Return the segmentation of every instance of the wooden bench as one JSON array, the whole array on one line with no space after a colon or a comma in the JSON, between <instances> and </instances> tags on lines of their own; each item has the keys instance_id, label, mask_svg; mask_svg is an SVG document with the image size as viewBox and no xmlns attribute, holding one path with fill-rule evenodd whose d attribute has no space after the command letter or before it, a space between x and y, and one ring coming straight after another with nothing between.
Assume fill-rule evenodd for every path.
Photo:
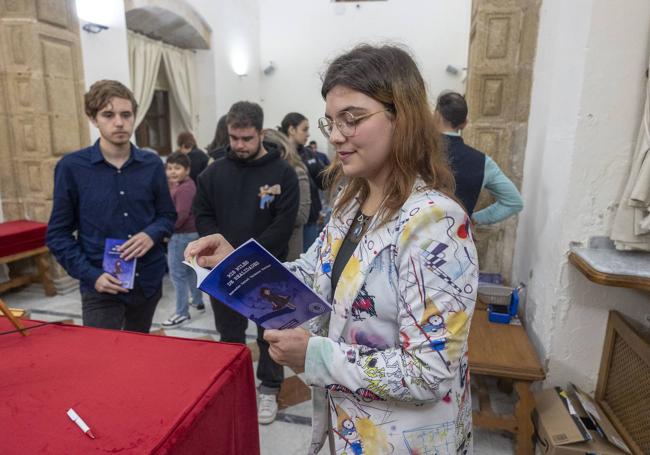
<instances>
[{"instance_id":1,"label":"wooden bench","mask_svg":"<svg viewBox=\"0 0 650 455\"><path fill-rule=\"evenodd\" d=\"M478 397L480 410L473 412L473 426L494 430L503 430L515 434L517 455L533 455L533 428L531 416L534 406L533 398L530 388L532 382L545 379L545 373L532 346L524 328L520 326L494 323L488 321L487 311L477 309L474 313L469 336L469 358L470 374L476 378L479 385ZM512 383L517 396L514 415L497 415L492 409L487 388L481 376L492 376Z\"/></svg>"},{"instance_id":2,"label":"wooden bench","mask_svg":"<svg viewBox=\"0 0 650 455\"><path fill-rule=\"evenodd\" d=\"M37 248L24 251L12 255L0 257L0 264L8 264L22 259L33 258L36 264L38 272L35 274L21 274L14 276L8 281L0 284L0 293L18 287L34 282L42 282L46 296L53 296L57 293L49 271L48 259L49 257L49 250L45 245Z\"/></svg>"}]
</instances>

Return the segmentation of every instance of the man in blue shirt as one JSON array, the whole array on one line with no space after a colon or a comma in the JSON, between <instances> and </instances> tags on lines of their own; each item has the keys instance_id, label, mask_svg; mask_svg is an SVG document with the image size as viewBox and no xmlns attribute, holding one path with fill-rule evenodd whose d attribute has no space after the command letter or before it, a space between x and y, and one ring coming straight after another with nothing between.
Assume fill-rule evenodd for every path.
<instances>
[{"instance_id":1,"label":"man in blue shirt","mask_svg":"<svg viewBox=\"0 0 650 455\"><path fill-rule=\"evenodd\" d=\"M479 225L496 223L516 214L523 209L523 202L520 194L513 182L508 178L491 158L483 153L465 144L459 132L466 127L468 110L466 101L463 96L455 92L443 92L438 98L434 117L439 130L444 134L450 163L456 182L456 195L464 205L473 222ZM482 188L487 189L496 200L493 204L474 213L475 206Z\"/></svg>"},{"instance_id":2,"label":"man in blue shirt","mask_svg":"<svg viewBox=\"0 0 650 455\"><path fill-rule=\"evenodd\" d=\"M136 331L148 333L156 306L162 294L162 281L165 271L165 261L162 240L172 232L177 215L169 191L163 165L157 156L141 150L129 142L133 132L137 104L130 90L117 81L102 80L93 84L85 97L85 111L90 121L99 130L100 139L92 146L67 155L60 160L55 168L53 206L46 238L47 245L58 261L71 276L80 280L83 324L88 326ZM134 286L131 290L122 287L120 280L101 269L106 238L124 239L125 243L120 248L121 258L128 261L137 258Z\"/></svg>"}]
</instances>

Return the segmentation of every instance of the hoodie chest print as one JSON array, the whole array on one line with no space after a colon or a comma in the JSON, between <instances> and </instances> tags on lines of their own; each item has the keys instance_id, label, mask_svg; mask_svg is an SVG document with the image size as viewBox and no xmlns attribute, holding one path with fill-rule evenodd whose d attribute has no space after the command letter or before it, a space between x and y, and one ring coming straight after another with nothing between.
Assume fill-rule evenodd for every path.
<instances>
[{"instance_id":1,"label":"hoodie chest print","mask_svg":"<svg viewBox=\"0 0 650 455\"><path fill-rule=\"evenodd\" d=\"M262 209L268 208L268 207L275 198L275 196L281 194L281 186L278 184L270 186L268 185L264 185L260 187L258 196L260 199L259 207Z\"/></svg>"}]
</instances>

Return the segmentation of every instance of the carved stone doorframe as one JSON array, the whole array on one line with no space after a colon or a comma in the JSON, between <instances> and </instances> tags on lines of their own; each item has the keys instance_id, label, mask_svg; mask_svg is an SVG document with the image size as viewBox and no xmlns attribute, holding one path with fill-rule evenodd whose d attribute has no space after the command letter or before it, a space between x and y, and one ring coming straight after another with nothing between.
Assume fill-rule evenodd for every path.
<instances>
[{"instance_id":1,"label":"carved stone doorframe","mask_svg":"<svg viewBox=\"0 0 650 455\"><path fill-rule=\"evenodd\" d=\"M89 136L83 105L84 84L79 31L74 0L51 0L47 1L27 0L0 0L0 163L0 190L5 221L26 218L47 223L51 210L54 166L61 156L88 144Z\"/></svg>"},{"instance_id":2,"label":"carved stone doorframe","mask_svg":"<svg viewBox=\"0 0 650 455\"><path fill-rule=\"evenodd\" d=\"M490 156L517 186L521 188L529 116L533 66L536 48L541 0L473 0L471 18L467 89L466 97L469 109L469 123L463 135L466 142ZM476 234L481 271L500 272L508 281L511 275L517 224L517 216L503 222L476 228ZM483 195L479 200L477 210L492 202L489 196Z\"/></svg>"},{"instance_id":3,"label":"carved stone doorframe","mask_svg":"<svg viewBox=\"0 0 650 455\"><path fill-rule=\"evenodd\" d=\"M90 141L83 105L84 82L79 29L74 0L0 0L0 164L0 194L4 221L27 219L43 222L48 222L52 206L53 174L56 163L64 154L85 147ZM60 293L76 285L54 261L50 261L56 288ZM27 266L17 262L15 267Z\"/></svg>"}]
</instances>

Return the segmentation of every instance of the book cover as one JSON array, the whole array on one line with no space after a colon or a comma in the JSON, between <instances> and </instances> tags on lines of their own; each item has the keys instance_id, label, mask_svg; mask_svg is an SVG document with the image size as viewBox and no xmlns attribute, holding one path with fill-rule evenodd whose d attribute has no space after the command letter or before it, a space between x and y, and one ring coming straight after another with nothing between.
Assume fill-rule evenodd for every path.
<instances>
[{"instance_id":1,"label":"book cover","mask_svg":"<svg viewBox=\"0 0 650 455\"><path fill-rule=\"evenodd\" d=\"M127 261L121 258L120 257L120 252L116 249L127 241L127 240L107 238L105 242L105 246L103 260L103 270L120 280L122 287L129 289L133 289L137 257Z\"/></svg>"},{"instance_id":2,"label":"book cover","mask_svg":"<svg viewBox=\"0 0 650 455\"><path fill-rule=\"evenodd\" d=\"M331 310L331 306L297 278L279 261L252 238L235 250L217 266L211 270L200 267L193 258L191 263L183 262L195 270L199 288L249 319L267 329L284 329L297 327L304 322Z\"/></svg>"}]
</instances>

